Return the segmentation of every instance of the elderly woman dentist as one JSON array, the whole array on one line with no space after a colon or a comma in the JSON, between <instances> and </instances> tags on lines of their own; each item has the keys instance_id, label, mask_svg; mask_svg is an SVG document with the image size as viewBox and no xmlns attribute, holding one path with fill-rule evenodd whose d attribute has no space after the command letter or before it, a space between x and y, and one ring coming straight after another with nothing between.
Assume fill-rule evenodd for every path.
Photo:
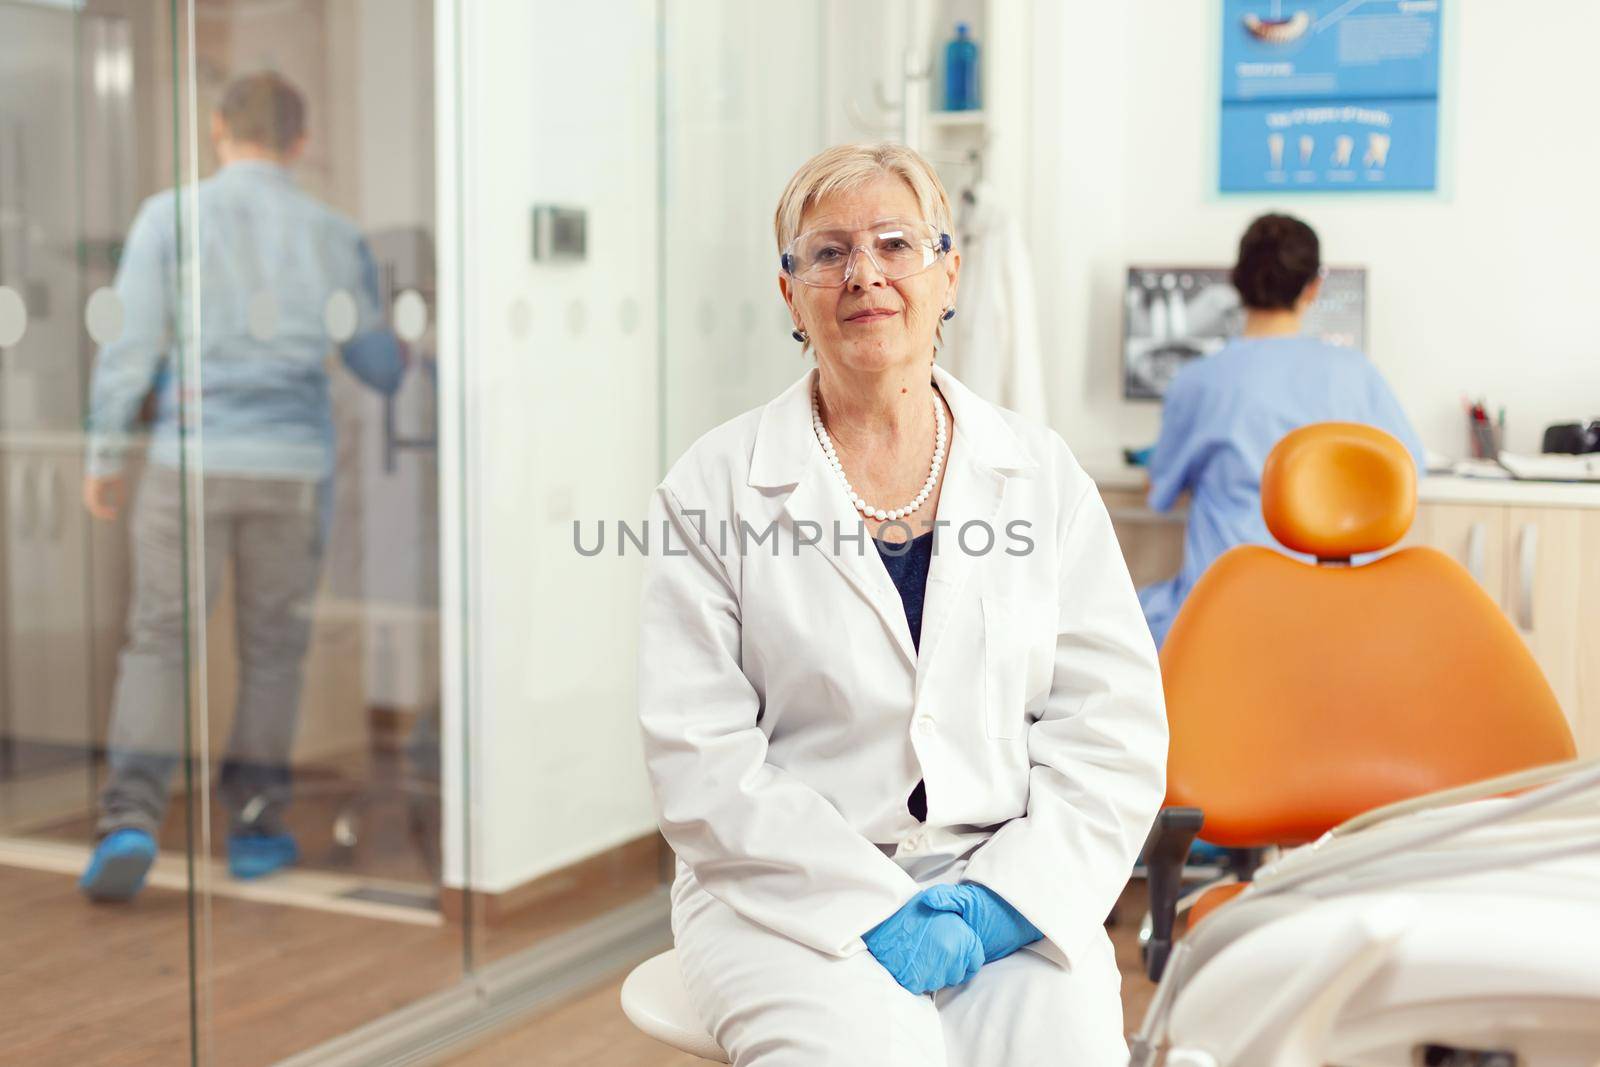
<instances>
[{"instance_id":1,"label":"elderly woman dentist","mask_svg":"<svg viewBox=\"0 0 1600 1067\"><path fill-rule=\"evenodd\" d=\"M736 1066L1110 1064L1125 1062L1117 967L1103 926L1163 796L1167 733L1155 651L1099 495L1058 434L977 397L934 361L939 325L954 312L960 267L947 195L927 161L900 145L842 145L805 162L783 193L776 214L782 289L799 339L817 363L773 400L707 432L672 467L650 499L652 544L642 595L638 707L660 827L677 856L671 918L685 987L708 1029Z\"/></svg>"}]
</instances>

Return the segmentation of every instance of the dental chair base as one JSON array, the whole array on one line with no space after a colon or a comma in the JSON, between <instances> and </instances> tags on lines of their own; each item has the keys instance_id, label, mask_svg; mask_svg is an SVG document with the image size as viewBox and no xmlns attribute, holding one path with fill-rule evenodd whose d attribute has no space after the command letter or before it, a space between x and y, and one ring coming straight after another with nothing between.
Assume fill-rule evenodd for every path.
<instances>
[{"instance_id":1,"label":"dental chair base","mask_svg":"<svg viewBox=\"0 0 1600 1067\"><path fill-rule=\"evenodd\" d=\"M1284 854L1234 899L1218 907L1175 945L1132 1051L1132 1067L1148 1067L1165 1048L1167 1067L1552 1067L1597 1067L1600 1054L1600 761L1541 768L1393 806L1338 827L1315 843Z\"/></svg>"},{"instance_id":2,"label":"dental chair base","mask_svg":"<svg viewBox=\"0 0 1600 1067\"><path fill-rule=\"evenodd\" d=\"M1297 903L1305 909L1271 921L1234 940L1232 927L1254 920L1236 903L1198 929L1190 958L1174 960L1177 966L1199 967L1209 941L1228 941L1186 985L1169 1021L1167 1067L1323 1067L1412 1067L1423 1064L1499 1067L1593 1067L1600 1055L1600 925L1593 901L1543 901L1534 917L1517 898L1484 894L1432 896L1421 892L1356 896L1325 901L1264 900L1280 911Z\"/></svg>"}]
</instances>

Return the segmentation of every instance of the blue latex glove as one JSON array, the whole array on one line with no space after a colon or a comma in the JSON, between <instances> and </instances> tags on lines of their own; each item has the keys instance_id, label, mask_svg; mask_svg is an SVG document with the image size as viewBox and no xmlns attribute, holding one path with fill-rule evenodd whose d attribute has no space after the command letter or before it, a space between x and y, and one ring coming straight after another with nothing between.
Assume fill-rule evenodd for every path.
<instances>
[{"instance_id":1,"label":"blue latex glove","mask_svg":"<svg viewBox=\"0 0 1600 1067\"><path fill-rule=\"evenodd\" d=\"M980 883L963 882L958 884L934 886L924 892L923 900L933 908L957 912L978 937L982 945L985 963L994 962L1043 937L1043 933L998 894ZM946 890L935 895L934 890Z\"/></svg>"},{"instance_id":2,"label":"blue latex glove","mask_svg":"<svg viewBox=\"0 0 1600 1067\"><path fill-rule=\"evenodd\" d=\"M965 982L975 975L984 963L983 947L977 935L959 915L957 899L944 891L955 887L933 886L912 898L895 913L862 936L872 954L904 988L918 995Z\"/></svg>"}]
</instances>

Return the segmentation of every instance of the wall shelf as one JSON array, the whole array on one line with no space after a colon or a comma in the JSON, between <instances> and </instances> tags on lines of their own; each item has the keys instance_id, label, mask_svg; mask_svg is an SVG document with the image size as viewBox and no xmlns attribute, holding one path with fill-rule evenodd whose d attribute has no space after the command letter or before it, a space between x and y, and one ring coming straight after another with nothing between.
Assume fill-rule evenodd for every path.
<instances>
[{"instance_id":1,"label":"wall shelf","mask_svg":"<svg viewBox=\"0 0 1600 1067\"><path fill-rule=\"evenodd\" d=\"M985 112L979 109L955 111L930 111L927 116L927 122L930 128L947 128L981 127L985 122Z\"/></svg>"}]
</instances>

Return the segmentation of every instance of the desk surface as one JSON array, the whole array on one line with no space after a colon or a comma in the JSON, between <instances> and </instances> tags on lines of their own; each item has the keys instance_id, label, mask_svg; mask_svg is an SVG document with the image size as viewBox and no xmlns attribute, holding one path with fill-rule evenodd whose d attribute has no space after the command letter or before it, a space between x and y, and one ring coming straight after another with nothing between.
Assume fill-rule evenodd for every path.
<instances>
[{"instance_id":1,"label":"desk surface","mask_svg":"<svg viewBox=\"0 0 1600 1067\"><path fill-rule=\"evenodd\" d=\"M1600 483L1544 482L1462 477L1453 475L1429 475L1419 481L1419 502L1482 504L1521 507L1563 507L1600 509ZM1101 490L1143 490L1146 484L1145 469L1114 462L1085 462L1084 466Z\"/></svg>"}]
</instances>

